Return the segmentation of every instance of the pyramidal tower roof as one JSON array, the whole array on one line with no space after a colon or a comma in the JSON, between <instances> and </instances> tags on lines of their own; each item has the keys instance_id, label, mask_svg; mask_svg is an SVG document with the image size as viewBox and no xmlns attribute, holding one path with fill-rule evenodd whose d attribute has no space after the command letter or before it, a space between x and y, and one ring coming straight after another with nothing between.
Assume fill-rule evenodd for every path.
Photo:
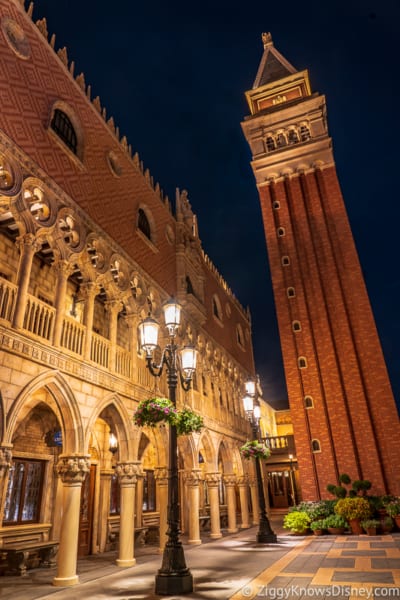
<instances>
[{"instance_id":1,"label":"pyramidal tower roof","mask_svg":"<svg viewBox=\"0 0 400 600\"><path fill-rule=\"evenodd\" d=\"M262 33L262 40L264 48L264 51L255 80L252 88L255 89L272 82L283 78L289 75L298 72L280 53L274 46L271 34L269 33Z\"/></svg>"}]
</instances>

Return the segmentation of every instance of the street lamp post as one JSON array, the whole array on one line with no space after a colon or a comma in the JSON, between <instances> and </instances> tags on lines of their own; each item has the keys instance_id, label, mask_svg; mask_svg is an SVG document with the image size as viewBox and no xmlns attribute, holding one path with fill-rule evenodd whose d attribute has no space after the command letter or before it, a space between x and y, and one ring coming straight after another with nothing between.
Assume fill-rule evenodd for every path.
<instances>
[{"instance_id":1,"label":"street lamp post","mask_svg":"<svg viewBox=\"0 0 400 600\"><path fill-rule=\"evenodd\" d=\"M293 454L289 454L288 457L289 457L290 465L290 477L291 493L293 505L295 506L297 502L296 501L296 495L294 478L293 465Z\"/></svg>"},{"instance_id":2,"label":"street lamp post","mask_svg":"<svg viewBox=\"0 0 400 600\"><path fill-rule=\"evenodd\" d=\"M180 532L179 526L180 516L178 485L178 465L177 434L176 425L169 425L169 452L167 534L168 539L164 549L162 565L156 576L155 583L155 594L165 595L186 594L193 592L193 577L186 565L183 547L179 538ZM172 300L163 306L166 326L169 333L170 341L163 350L159 365L153 361L153 353L157 345L159 326L157 322L149 316L140 323L139 330L142 349L146 352L147 367L153 376L160 377L165 366L166 368L170 402L176 407L176 392L178 380L185 391L189 390L196 365L197 351L189 345L179 349L175 342L175 338L180 321L181 306Z\"/></svg>"},{"instance_id":3,"label":"street lamp post","mask_svg":"<svg viewBox=\"0 0 400 600\"><path fill-rule=\"evenodd\" d=\"M256 457L255 462L258 492L260 521L259 519L259 529L257 533L256 539L258 543L277 543L277 537L272 529L267 515L264 491L260 464L260 460ZM243 399L244 409L251 426L253 438L259 440L259 436L260 430L259 426L260 416L260 409L259 405L254 405L254 401L256 397L256 387L254 381L248 381L246 384L246 395Z\"/></svg>"}]
</instances>

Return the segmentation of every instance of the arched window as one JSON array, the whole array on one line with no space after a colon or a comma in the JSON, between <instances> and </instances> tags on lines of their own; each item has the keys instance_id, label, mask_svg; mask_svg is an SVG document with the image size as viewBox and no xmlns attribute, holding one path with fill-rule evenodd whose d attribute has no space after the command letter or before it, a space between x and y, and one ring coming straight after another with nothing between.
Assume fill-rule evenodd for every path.
<instances>
[{"instance_id":1,"label":"arched window","mask_svg":"<svg viewBox=\"0 0 400 600\"><path fill-rule=\"evenodd\" d=\"M298 360L298 365L300 369L307 368L307 361L305 357L299 357Z\"/></svg>"},{"instance_id":2,"label":"arched window","mask_svg":"<svg viewBox=\"0 0 400 600\"><path fill-rule=\"evenodd\" d=\"M295 289L293 287L289 287L288 289L287 287L287 295L290 299L291 298L295 297L296 293L295 295Z\"/></svg>"},{"instance_id":3,"label":"arched window","mask_svg":"<svg viewBox=\"0 0 400 600\"><path fill-rule=\"evenodd\" d=\"M299 321L293 321L292 326L294 332L298 332L301 331L301 325Z\"/></svg>"},{"instance_id":4,"label":"arched window","mask_svg":"<svg viewBox=\"0 0 400 600\"><path fill-rule=\"evenodd\" d=\"M192 283L189 276L186 276L186 291L189 295L190 294L194 295L194 290L192 284Z\"/></svg>"},{"instance_id":5,"label":"arched window","mask_svg":"<svg viewBox=\"0 0 400 600\"><path fill-rule=\"evenodd\" d=\"M151 230L149 221L145 212L142 208L139 208L138 213L138 222L137 226L140 231L150 240L151 240Z\"/></svg>"},{"instance_id":6,"label":"arched window","mask_svg":"<svg viewBox=\"0 0 400 600\"><path fill-rule=\"evenodd\" d=\"M314 403L312 397L310 396L305 396L304 400L305 408L308 409L312 408L314 407Z\"/></svg>"},{"instance_id":7,"label":"arched window","mask_svg":"<svg viewBox=\"0 0 400 600\"><path fill-rule=\"evenodd\" d=\"M283 227L279 227L277 231L278 238L279 237L281 237L285 236L285 229Z\"/></svg>"},{"instance_id":8,"label":"arched window","mask_svg":"<svg viewBox=\"0 0 400 600\"><path fill-rule=\"evenodd\" d=\"M292 129L290 129L288 133L288 143L290 144L294 144L299 142L298 134L297 134L296 130Z\"/></svg>"},{"instance_id":9,"label":"arched window","mask_svg":"<svg viewBox=\"0 0 400 600\"><path fill-rule=\"evenodd\" d=\"M74 128L69 118L64 112L59 109L55 109L53 115L51 122L51 127L57 135L75 155L77 151L78 143L77 136Z\"/></svg>"},{"instance_id":10,"label":"arched window","mask_svg":"<svg viewBox=\"0 0 400 600\"><path fill-rule=\"evenodd\" d=\"M283 147L287 145L287 141L285 136L282 132L278 134L277 139L277 146L279 147Z\"/></svg>"},{"instance_id":11,"label":"arched window","mask_svg":"<svg viewBox=\"0 0 400 600\"><path fill-rule=\"evenodd\" d=\"M219 299L215 294L212 299L212 307L213 315L218 321L222 322L222 312L221 305Z\"/></svg>"},{"instance_id":12,"label":"arched window","mask_svg":"<svg viewBox=\"0 0 400 600\"><path fill-rule=\"evenodd\" d=\"M321 452L321 448L319 440L315 439L314 438L311 442L311 446L313 454L314 453Z\"/></svg>"},{"instance_id":13,"label":"arched window","mask_svg":"<svg viewBox=\"0 0 400 600\"><path fill-rule=\"evenodd\" d=\"M273 202L273 206L272 204L274 210L276 210L280 209L280 202L276 200L276 201Z\"/></svg>"},{"instance_id":14,"label":"arched window","mask_svg":"<svg viewBox=\"0 0 400 600\"><path fill-rule=\"evenodd\" d=\"M266 139L266 143L267 151L269 152L275 150L275 142L272 136L267 136Z\"/></svg>"},{"instance_id":15,"label":"arched window","mask_svg":"<svg viewBox=\"0 0 400 600\"><path fill-rule=\"evenodd\" d=\"M288 256L283 256L281 261L283 266L289 266L290 264L290 260Z\"/></svg>"},{"instance_id":16,"label":"arched window","mask_svg":"<svg viewBox=\"0 0 400 600\"><path fill-rule=\"evenodd\" d=\"M310 139L311 137L310 131L307 125L301 125L300 128L300 135L301 141L306 141Z\"/></svg>"}]
</instances>

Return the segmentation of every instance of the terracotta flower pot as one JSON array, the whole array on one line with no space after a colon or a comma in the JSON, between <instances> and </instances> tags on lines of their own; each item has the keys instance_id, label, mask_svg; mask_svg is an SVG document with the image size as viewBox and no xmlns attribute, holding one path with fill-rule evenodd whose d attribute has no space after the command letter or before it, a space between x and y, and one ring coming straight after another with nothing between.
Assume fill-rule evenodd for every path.
<instances>
[{"instance_id":1,"label":"terracotta flower pot","mask_svg":"<svg viewBox=\"0 0 400 600\"><path fill-rule=\"evenodd\" d=\"M317 536L323 535L324 531L323 529L315 529L314 531L313 529L313 533L316 537Z\"/></svg>"},{"instance_id":2,"label":"terracotta flower pot","mask_svg":"<svg viewBox=\"0 0 400 600\"><path fill-rule=\"evenodd\" d=\"M345 531L345 527L339 528L328 527L328 532L333 535L343 535Z\"/></svg>"},{"instance_id":3,"label":"terracotta flower pot","mask_svg":"<svg viewBox=\"0 0 400 600\"><path fill-rule=\"evenodd\" d=\"M377 534L377 530L376 527L370 527L365 529L367 535L370 536L375 536Z\"/></svg>"},{"instance_id":4,"label":"terracotta flower pot","mask_svg":"<svg viewBox=\"0 0 400 600\"><path fill-rule=\"evenodd\" d=\"M349 522L350 527L353 534L357 535L361 535L363 532L363 530L361 526L361 520L359 519L350 519Z\"/></svg>"}]
</instances>

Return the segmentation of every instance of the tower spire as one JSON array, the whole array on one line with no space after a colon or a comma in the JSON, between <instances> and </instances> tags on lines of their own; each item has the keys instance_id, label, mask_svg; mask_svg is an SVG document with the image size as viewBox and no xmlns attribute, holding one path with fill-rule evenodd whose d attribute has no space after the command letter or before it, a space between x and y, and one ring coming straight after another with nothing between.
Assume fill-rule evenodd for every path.
<instances>
[{"instance_id":1,"label":"tower spire","mask_svg":"<svg viewBox=\"0 0 400 600\"><path fill-rule=\"evenodd\" d=\"M272 82L283 78L289 75L298 72L280 53L274 46L271 33L269 32L265 32L261 35L264 51L256 77L253 85L253 89L257 88Z\"/></svg>"}]
</instances>

